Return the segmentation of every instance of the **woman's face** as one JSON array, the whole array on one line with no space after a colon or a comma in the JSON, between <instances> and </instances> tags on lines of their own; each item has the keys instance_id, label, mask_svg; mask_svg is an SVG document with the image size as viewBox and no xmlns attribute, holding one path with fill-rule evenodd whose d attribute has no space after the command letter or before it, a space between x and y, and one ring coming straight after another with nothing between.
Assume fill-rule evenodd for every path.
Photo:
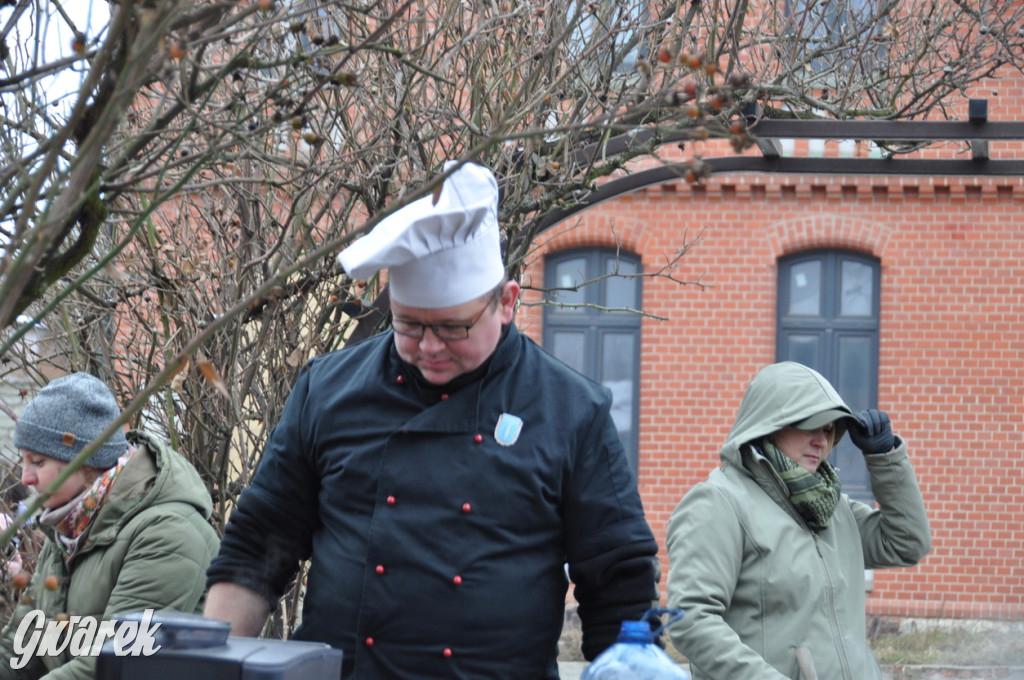
<instances>
[{"instance_id":1,"label":"woman's face","mask_svg":"<svg viewBox=\"0 0 1024 680\"><path fill-rule=\"evenodd\" d=\"M43 493L63 471L67 467L68 463L27 450L22 449L22 471L21 480L23 485L34 488L37 493ZM49 509L60 507L77 496L90 485L95 476L95 472L90 468L80 467L65 480L57 490L43 503L43 507Z\"/></svg>"},{"instance_id":2,"label":"woman's face","mask_svg":"<svg viewBox=\"0 0 1024 680\"><path fill-rule=\"evenodd\" d=\"M834 433L834 425L830 423L815 430L803 430L790 426L786 426L773 435L773 442L776 448L802 468L813 475L830 452Z\"/></svg>"}]
</instances>

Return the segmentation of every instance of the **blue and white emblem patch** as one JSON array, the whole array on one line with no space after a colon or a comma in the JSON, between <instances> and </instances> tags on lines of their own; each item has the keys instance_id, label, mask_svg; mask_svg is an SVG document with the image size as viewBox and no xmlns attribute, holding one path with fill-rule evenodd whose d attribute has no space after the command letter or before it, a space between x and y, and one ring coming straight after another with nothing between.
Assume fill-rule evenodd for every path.
<instances>
[{"instance_id":1,"label":"blue and white emblem patch","mask_svg":"<svg viewBox=\"0 0 1024 680\"><path fill-rule=\"evenodd\" d=\"M523 423L522 419L514 415L507 413L503 413L499 418L494 433L495 440L502 446L511 446L516 442L521 432Z\"/></svg>"}]
</instances>

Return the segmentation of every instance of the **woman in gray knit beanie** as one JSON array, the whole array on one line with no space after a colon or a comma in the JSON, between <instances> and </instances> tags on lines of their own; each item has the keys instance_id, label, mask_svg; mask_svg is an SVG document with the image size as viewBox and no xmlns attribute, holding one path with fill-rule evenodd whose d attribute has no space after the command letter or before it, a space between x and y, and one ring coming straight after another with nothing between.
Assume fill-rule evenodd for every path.
<instances>
[{"instance_id":1,"label":"woman in gray knit beanie","mask_svg":"<svg viewBox=\"0 0 1024 680\"><path fill-rule=\"evenodd\" d=\"M23 458L22 484L45 493L89 443L98 444L92 454L47 498L35 523L45 537L30 583L19 596L19 604L0 635L0 680L34 680L40 678L95 678L97 658L88 653L93 638L78 644L90 624L69 629L65 639L77 640L68 646L43 645L23 656L24 667L10 668L5 659L18 657L22 624L42 612L47 626L72 615L71 623L117 620L122 614L147 610L172 610L199 614L205 593L205 573L220 542L209 520L213 504L205 483L192 465L153 433L116 428L112 434L100 439L122 413L106 384L83 372L52 381L31 401L15 425L14 442Z\"/></svg>"},{"instance_id":2,"label":"woman in gray knit beanie","mask_svg":"<svg viewBox=\"0 0 1024 680\"><path fill-rule=\"evenodd\" d=\"M87 373L77 373L55 380L42 389L17 420L14 433L14 445L21 451L23 461L22 484L44 492L72 460L112 424L121 413L116 401L104 382ZM102 473L115 465L129 447L123 430L117 430L44 503L45 508L59 507L77 496L94 482Z\"/></svg>"}]
</instances>

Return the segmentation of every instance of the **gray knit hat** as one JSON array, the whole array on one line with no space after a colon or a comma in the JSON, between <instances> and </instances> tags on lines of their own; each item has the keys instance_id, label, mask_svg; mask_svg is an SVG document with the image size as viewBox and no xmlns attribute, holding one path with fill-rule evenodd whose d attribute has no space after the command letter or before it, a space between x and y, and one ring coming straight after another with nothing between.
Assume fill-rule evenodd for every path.
<instances>
[{"instance_id":1,"label":"gray knit hat","mask_svg":"<svg viewBox=\"0 0 1024 680\"><path fill-rule=\"evenodd\" d=\"M76 373L51 382L39 392L15 423L14 444L16 448L27 450L62 461L70 461L106 429L120 414L120 410L111 392L103 382L88 373ZM124 431L118 430L84 462L85 466L102 469L112 468L128 446Z\"/></svg>"}]
</instances>

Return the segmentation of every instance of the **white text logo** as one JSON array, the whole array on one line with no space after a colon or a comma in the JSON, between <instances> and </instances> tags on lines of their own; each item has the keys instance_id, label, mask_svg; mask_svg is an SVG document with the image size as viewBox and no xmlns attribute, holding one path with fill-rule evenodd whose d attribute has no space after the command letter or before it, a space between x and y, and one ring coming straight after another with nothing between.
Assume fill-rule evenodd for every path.
<instances>
[{"instance_id":1,"label":"white text logo","mask_svg":"<svg viewBox=\"0 0 1024 680\"><path fill-rule=\"evenodd\" d=\"M146 609L140 621L100 621L90 616L70 616L63 620L46 621L42 610L33 610L27 614L18 627L14 640L14 652L19 656L10 658L11 669L24 668L32 656L58 656L66 651L74 656L98 656L105 641L112 638L115 655L121 656L150 656L160 649L153 636L161 624L151 625L154 610Z\"/></svg>"}]
</instances>

